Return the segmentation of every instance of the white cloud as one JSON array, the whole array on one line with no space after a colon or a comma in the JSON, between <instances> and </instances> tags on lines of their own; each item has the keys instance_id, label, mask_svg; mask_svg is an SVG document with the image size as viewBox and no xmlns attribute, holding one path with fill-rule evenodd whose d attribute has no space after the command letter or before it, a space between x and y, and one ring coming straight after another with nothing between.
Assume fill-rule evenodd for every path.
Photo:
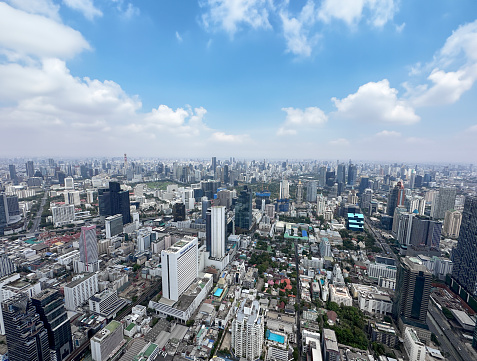
<instances>
[{"instance_id":1,"label":"white cloud","mask_svg":"<svg viewBox=\"0 0 477 361\"><path fill-rule=\"evenodd\" d=\"M472 126L467 129L467 132L477 132L477 125L474 125Z\"/></svg>"},{"instance_id":2,"label":"white cloud","mask_svg":"<svg viewBox=\"0 0 477 361\"><path fill-rule=\"evenodd\" d=\"M24 56L51 57L70 58L86 49L91 49L88 43L78 31L43 16L28 13L14 8L4 3L0 3L0 51L4 53L11 52L19 57Z\"/></svg>"},{"instance_id":3,"label":"white cloud","mask_svg":"<svg viewBox=\"0 0 477 361\"><path fill-rule=\"evenodd\" d=\"M222 29L232 36L239 30L242 25L248 26L254 29L262 28L267 29L271 28L269 21L269 9L273 6L269 0L204 0L199 2L200 6L207 9L202 16L202 20L205 28L213 30L218 29Z\"/></svg>"},{"instance_id":4,"label":"white cloud","mask_svg":"<svg viewBox=\"0 0 477 361\"><path fill-rule=\"evenodd\" d=\"M388 79L377 82L370 82L359 87L358 91L342 99L331 98L337 109L336 115L343 118L363 121L376 122L407 124L411 124L419 121L420 117L416 115L413 108L404 100L399 99L397 96L398 91L394 88L390 88Z\"/></svg>"},{"instance_id":5,"label":"white cloud","mask_svg":"<svg viewBox=\"0 0 477 361\"><path fill-rule=\"evenodd\" d=\"M329 145L339 147L347 147L351 144L350 143L347 139L343 138L337 138L339 139L332 140L328 142Z\"/></svg>"},{"instance_id":6,"label":"white cloud","mask_svg":"<svg viewBox=\"0 0 477 361\"><path fill-rule=\"evenodd\" d=\"M387 22L392 20L397 9L397 3L393 0L324 0L319 10L319 18L326 23L328 23L333 19L343 20L348 26L356 26L367 11L369 13L369 23L376 27L383 27Z\"/></svg>"},{"instance_id":7,"label":"white cloud","mask_svg":"<svg viewBox=\"0 0 477 361\"><path fill-rule=\"evenodd\" d=\"M51 0L7 0L11 5L16 8L32 14L36 14L43 15L54 20L58 21L60 20L58 12L60 7Z\"/></svg>"},{"instance_id":8,"label":"white cloud","mask_svg":"<svg viewBox=\"0 0 477 361\"><path fill-rule=\"evenodd\" d=\"M401 135L402 134L396 131L392 131L384 130L382 131L377 133L376 136L379 137L387 137L385 138L392 137L400 137Z\"/></svg>"},{"instance_id":9,"label":"white cloud","mask_svg":"<svg viewBox=\"0 0 477 361\"><path fill-rule=\"evenodd\" d=\"M477 79L477 21L460 26L446 41L444 45L437 53L432 62L422 66L418 64L417 69L421 70L420 73L424 70L430 71L426 83L413 86L408 83L404 84L407 89L407 96L415 106L436 106L456 103L466 91L470 90ZM413 74L420 74L414 70Z\"/></svg>"},{"instance_id":10,"label":"white cloud","mask_svg":"<svg viewBox=\"0 0 477 361\"><path fill-rule=\"evenodd\" d=\"M328 119L327 115L319 108L315 107L309 107L304 110L297 108L287 107L289 108L283 108L281 109L287 113L286 119L283 125L277 130L277 135L293 135L297 134L297 130L302 128L306 128L313 127L324 124Z\"/></svg>"},{"instance_id":11,"label":"white cloud","mask_svg":"<svg viewBox=\"0 0 477 361\"><path fill-rule=\"evenodd\" d=\"M139 8L135 7L132 3L128 3L127 7L126 8L122 13L123 17L126 19L130 19L136 16L140 16L140 12Z\"/></svg>"},{"instance_id":12,"label":"white cloud","mask_svg":"<svg viewBox=\"0 0 477 361\"><path fill-rule=\"evenodd\" d=\"M398 33L402 33L402 32L404 29L406 25L406 24L404 21L401 25L397 25L395 26L396 30Z\"/></svg>"},{"instance_id":13,"label":"white cloud","mask_svg":"<svg viewBox=\"0 0 477 361\"><path fill-rule=\"evenodd\" d=\"M74 10L81 12L88 20L92 20L96 17L100 17L103 15L102 11L95 7L93 1L94 0L63 0L63 3L67 6Z\"/></svg>"},{"instance_id":14,"label":"white cloud","mask_svg":"<svg viewBox=\"0 0 477 361\"><path fill-rule=\"evenodd\" d=\"M250 138L248 134L233 135L234 134L227 134L224 132L215 132L211 135L211 139L212 141L228 143L243 143L250 140Z\"/></svg>"},{"instance_id":15,"label":"white cloud","mask_svg":"<svg viewBox=\"0 0 477 361\"><path fill-rule=\"evenodd\" d=\"M301 56L311 56L312 48L316 43L318 39L318 35L311 35L310 37L311 29L316 21L316 12L313 0L308 0L306 4L302 9L300 13L297 17L291 17L287 11L283 10L280 12L280 16L283 26L283 31L287 46L286 51Z\"/></svg>"},{"instance_id":16,"label":"white cloud","mask_svg":"<svg viewBox=\"0 0 477 361\"><path fill-rule=\"evenodd\" d=\"M179 40L177 41L181 43L183 40L180 34L176 31L175 33L176 39Z\"/></svg>"}]
</instances>

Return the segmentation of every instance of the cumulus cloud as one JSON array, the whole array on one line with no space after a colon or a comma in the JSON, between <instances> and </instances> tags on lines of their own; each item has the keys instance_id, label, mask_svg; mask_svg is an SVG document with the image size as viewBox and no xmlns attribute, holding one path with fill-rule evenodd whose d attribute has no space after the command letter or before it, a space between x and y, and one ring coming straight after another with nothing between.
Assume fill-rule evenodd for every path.
<instances>
[{"instance_id":1,"label":"cumulus cloud","mask_svg":"<svg viewBox=\"0 0 477 361\"><path fill-rule=\"evenodd\" d=\"M226 31L231 37L239 30L241 26L247 26L256 29L262 28L266 29L271 28L269 21L269 9L273 6L269 0L204 0L199 2L199 5L207 10L202 16L202 21L205 28L213 30L220 29Z\"/></svg>"},{"instance_id":2,"label":"cumulus cloud","mask_svg":"<svg viewBox=\"0 0 477 361\"><path fill-rule=\"evenodd\" d=\"M19 57L24 56L49 57L70 58L86 49L91 49L88 43L79 32L65 25L59 23L47 17L29 13L14 8L4 3L0 3L0 50L4 53L9 53Z\"/></svg>"},{"instance_id":3,"label":"cumulus cloud","mask_svg":"<svg viewBox=\"0 0 477 361\"><path fill-rule=\"evenodd\" d=\"M281 109L287 113L286 119L284 123L278 130L276 135L295 135L299 129L313 127L324 124L328 119L327 115L318 107L309 107L304 110L297 108L287 107L289 108L283 108Z\"/></svg>"},{"instance_id":4,"label":"cumulus cloud","mask_svg":"<svg viewBox=\"0 0 477 361\"><path fill-rule=\"evenodd\" d=\"M28 13L35 14L43 15L54 20L58 21L60 20L58 12L60 7L51 0L8 0L8 2L14 7L20 10L22 10Z\"/></svg>"},{"instance_id":5,"label":"cumulus cloud","mask_svg":"<svg viewBox=\"0 0 477 361\"><path fill-rule=\"evenodd\" d=\"M444 45L437 53L432 62L422 66L415 67L422 72L415 72L412 74L419 74L428 69L432 69L427 78L428 82L414 86L408 83L404 83L407 89L407 96L415 106L433 106L447 104L452 104L458 101L465 92L471 89L477 78L477 21L460 26L446 41Z\"/></svg>"},{"instance_id":6,"label":"cumulus cloud","mask_svg":"<svg viewBox=\"0 0 477 361\"><path fill-rule=\"evenodd\" d=\"M234 143L243 143L249 140L250 140L250 138L248 134L241 134L237 135L231 134L227 134L224 132L215 132L211 135L210 139L215 142Z\"/></svg>"},{"instance_id":7,"label":"cumulus cloud","mask_svg":"<svg viewBox=\"0 0 477 361\"><path fill-rule=\"evenodd\" d=\"M332 98L337 110L335 113L338 117L349 119L372 122L378 122L404 124L411 124L419 121L420 117L416 115L413 108L404 100L398 98L398 92L395 88L391 88L387 79L376 82L370 82L359 87L358 91L342 99Z\"/></svg>"},{"instance_id":8,"label":"cumulus cloud","mask_svg":"<svg viewBox=\"0 0 477 361\"><path fill-rule=\"evenodd\" d=\"M283 32L286 42L287 47L286 51L301 56L311 56L312 48L316 43L319 36L316 34L312 34L311 29L316 22L316 12L313 0L308 0L297 17L290 16L287 10L282 10L279 15L283 25Z\"/></svg>"},{"instance_id":9,"label":"cumulus cloud","mask_svg":"<svg viewBox=\"0 0 477 361\"><path fill-rule=\"evenodd\" d=\"M93 1L94 0L63 0L63 3L67 6L74 10L81 12L88 20L92 20L96 17L100 17L103 15L102 11L95 7Z\"/></svg>"},{"instance_id":10,"label":"cumulus cloud","mask_svg":"<svg viewBox=\"0 0 477 361\"><path fill-rule=\"evenodd\" d=\"M343 21L350 26L354 26L358 24L365 13L368 12L369 16L368 22L375 27L381 27L393 19L395 13L398 9L396 1L392 0L324 0L321 5L318 16L323 22L328 23L333 19L337 19Z\"/></svg>"},{"instance_id":11,"label":"cumulus cloud","mask_svg":"<svg viewBox=\"0 0 477 361\"><path fill-rule=\"evenodd\" d=\"M375 136L380 137L400 137L401 135L402 134L396 131L392 131L384 130L375 134L377 135Z\"/></svg>"}]
</instances>

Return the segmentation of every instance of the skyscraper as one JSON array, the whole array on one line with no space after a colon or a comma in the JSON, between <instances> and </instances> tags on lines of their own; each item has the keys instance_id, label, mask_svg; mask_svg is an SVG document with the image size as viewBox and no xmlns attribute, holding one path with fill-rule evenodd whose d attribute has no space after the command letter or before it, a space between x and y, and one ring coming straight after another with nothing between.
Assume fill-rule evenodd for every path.
<instances>
[{"instance_id":1,"label":"skyscraper","mask_svg":"<svg viewBox=\"0 0 477 361\"><path fill-rule=\"evenodd\" d=\"M301 180L299 180L299 182L297 186L297 203L302 203L303 195L303 183L302 185Z\"/></svg>"},{"instance_id":2,"label":"skyscraper","mask_svg":"<svg viewBox=\"0 0 477 361\"><path fill-rule=\"evenodd\" d=\"M1 303L5 326L8 351L10 361L50 361L50 356L48 336L47 331L44 326L31 301L26 294L19 294Z\"/></svg>"},{"instance_id":3,"label":"skyscraper","mask_svg":"<svg viewBox=\"0 0 477 361\"><path fill-rule=\"evenodd\" d=\"M446 210L454 209L456 197L456 188L440 188L437 196L434 200L432 204L431 211L431 217L435 219L444 219Z\"/></svg>"},{"instance_id":4,"label":"skyscraper","mask_svg":"<svg viewBox=\"0 0 477 361\"><path fill-rule=\"evenodd\" d=\"M197 237L185 236L184 238L167 249L161 252L162 274L162 291L164 297L171 300L178 301L180 296L198 276L198 258Z\"/></svg>"},{"instance_id":5,"label":"skyscraper","mask_svg":"<svg viewBox=\"0 0 477 361\"><path fill-rule=\"evenodd\" d=\"M350 163L348 167L348 185L353 186L356 184L357 176L357 167L351 163Z\"/></svg>"},{"instance_id":6,"label":"skyscraper","mask_svg":"<svg viewBox=\"0 0 477 361\"><path fill-rule=\"evenodd\" d=\"M412 257L407 257L402 259L397 271L396 287L395 296L393 304L393 315L396 319L400 318L405 323L411 323L421 325L425 328L426 318L430 296L432 275L422 263L419 259Z\"/></svg>"},{"instance_id":7,"label":"skyscraper","mask_svg":"<svg viewBox=\"0 0 477 361\"><path fill-rule=\"evenodd\" d=\"M117 214L121 214L123 219L123 224L131 223L129 191L121 191L119 182L109 182L109 189L98 189L99 211L101 216L112 216Z\"/></svg>"},{"instance_id":8,"label":"skyscraper","mask_svg":"<svg viewBox=\"0 0 477 361\"><path fill-rule=\"evenodd\" d=\"M79 240L79 247L80 257L79 261L75 261L75 272L81 273L82 272L95 272L99 270L98 251L98 244L96 234L96 225L86 226L81 227L81 232Z\"/></svg>"},{"instance_id":9,"label":"skyscraper","mask_svg":"<svg viewBox=\"0 0 477 361\"><path fill-rule=\"evenodd\" d=\"M218 259L222 259L225 255L226 241L226 219L225 206L215 206L211 208L211 257Z\"/></svg>"},{"instance_id":10,"label":"skyscraper","mask_svg":"<svg viewBox=\"0 0 477 361\"><path fill-rule=\"evenodd\" d=\"M26 166L26 173L27 177L33 177L34 175L34 166L33 161L27 161Z\"/></svg>"},{"instance_id":11,"label":"skyscraper","mask_svg":"<svg viewBox=\"0 0 477 361\"><path fill-rule=\"evenodd\" d=\"M460 230L462 218L462 213L458 211L454 210L449 210L445 212L445 218L443 228L443 232L445 236L453 238L458 238Z\"/></svg>"},{"instance_id":12,"label":"skyscraper","mask_svg":"<svg viewBox=\"0 0 477 361\"><path fill-rule=\"evenodd\" d=\"M46 329L48 334L49 346L53 360L60 361L64 360L73 350L71 331L71 325L66 312L62 298L57 290L48 289L33 297L32 298L32 302L35 307L38 314Z\"/></svg>"},{"instance_id":13,"label":"skyscraper","mask_svg":"<svg viewBox=\"0 0 477 361\"><path fill-rule=\"evenodd\" d=\"M252 212L252 192L245 185L243 189L239 194L235 209L235 224L236 228L243 230L250 230L252 226L253 221Z\"/></svg>"},{"instance_id":14,"label":"skyscraper","mask_svg":"<svg viewBox=\"0 0 477 361\"><path fill-rule=\"evenodd\" d=\"M239 309L236 317L232 323L232 329L231 346L235 350L235 356L251 361L257 360L261 356L264 338L264 313L258 301L252 301L248 300L247 302L242 302L241 308Z\"/></svg>"},{"instance_id":15,"label":"skyscraper","mask_svg":"<svg viewBox=\"0 0 477 361\"><path fill-rule=\"evenodd\" d=\"M213 172L214 172L214 176L215 174L217 165L216 158L217 157L212 157L212 163L211 167Z\"/></svg>"},{"instance_id":16,"label":"skyscraper","mask_svg":"<svg viewBox=\"0 0 477 361\"><path fill-rule=\"evenodd\" d=\"M309 182L308 182L306 190L306 200L309 202L316 202L317 200L317 182L315 181L311 181Z\"/></svg>"},{"instance_id":17,"label":"skyscraper","mask_svg":"<svg viewBox=\"0 0 477 361\"><path fill-rule=\"evenodd\" d=\"M394 188L391 189L388 200L387 209L387 215L392 216L394 216L394 210L398 207L404 207L405 205L405 190L402 182L399 181Z\"/></svg>"},{"instance_id":18,"label":"skyscraper","mask_svg":"<svg viewBox=\"0 0 477 361\"><path fill-rule=\"evenodd\" d=\"M12 181L14 185L16 185L18 184L18 180L16 172L15 165L11 164L13 165L9 165L9 168L10 178Z\"/></svg>"},{"instance_id":19,"label":"skyscraper","mask_svg":"<svg viewBox=\"0 0 477 361\"><path fill-rule=\"evenodd\" d=\"M343 163L339 164L338 163L337 170L336 181L339 183L346 184L346 165Z\"/></svg>"},{"instance_id":20,"label":"skyscraper","mask_svg":"<svg viewBox=\"0 0 477 361\"><path fill-rule=\"evenodd\" d=\"M420 216L415 216L412 220L410 243L416 248L420 248L424 247L438 250L442 231L442 223L438 221L429 219L428 217Z\"/></svg>"},{"instance_id":21,"label":"skyscraper","mask_svg":"<svg viewBox=\"0 0 477 361\"><path fill-rule=\"evenodd\" d=\"M4 229L7 225L10 219L9 215L7 197L4 193L0 193L0 235L3 235L4 231Z\"/></svg>"},{"instance_id":22,"label":"skyscraper","mask_svg":"<svg viewBox=\"0 0 477 361\"><path fill-rule=\"evenodd\" d=\"M474 296L477 296L477 196L468 196L465 200L464 208L457 246L453 252L453 266L452 277L468 292Z\"/></svg>"},{"instance_id":23,"label":"skyscraper","mask_svg":"<svg viewBox=\"0 0 477 361\"><path fill-rule=\"evenodd\" d=\"M282 180L280 183L280 190L279 199L288 199L289 197L289 184L288 180Z\"/></svg>"}]
</instances>

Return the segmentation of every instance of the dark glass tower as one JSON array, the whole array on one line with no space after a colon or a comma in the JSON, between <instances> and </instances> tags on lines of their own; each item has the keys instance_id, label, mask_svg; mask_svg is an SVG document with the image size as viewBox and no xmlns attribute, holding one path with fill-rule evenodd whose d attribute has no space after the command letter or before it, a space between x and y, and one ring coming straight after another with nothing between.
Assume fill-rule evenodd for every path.
<instances>
[{"instance_id":1,"label":"dark glass tower","mask_svg":"<svg viewBox=\"0 0 477 361\"><path fill-rule=\"evenodd\" d=\"M7 346L10 361L50 361L50 355L48 337L47 331L44 326L31 301L26 294L19 294L1 303L5 326Z\"/></svg>"},{"instance_id":2,"label":"dark glass tower","mask_svg":"<svg viewBox=\"0 0 477 361\"><path fill-rule=\"evenodd\" d=\"M252 226L253 221L252 214L252 192L245 185L242 191L241 191L236 204L235 213L235 226L240 229L249 231Z\"/></svg>"},{"instance_id":3,"label":"dark glass tower","mask_svg":"<svg viewBox=\"0 0 477 361\"><path fill-rule=\"evenodd\" d=\"M121 191L119 182L109 182L109 189L98 189L99 210L101 216L110 216L118 214L122 214L123 220L123 224L131 223L129 191Z\"/></svg>"},{"instance_id":4,"label":"dark glass tower","mask_svg":"<svg viewBox=\"0 0 477 361\"><path fill-rule=\"evenodd\" d=\"M73 350L71 331L71 326L61 296L57 290L49 289L32 298L32 302L35 307L37 312L47 331L50 350L55 353L57 361L65 360L66 358Z\"/></svg>"},{"instance_id":5,"label":"dark glass tower","mask_svg":"<svg viewBox=\"0 0 477 361\"><path fill-rule=\"evenodd\" d=\"M392 216L394 216L394 212L397 207L404 206L405 200L405 190L403 184L399 181L394 188L391 191L389 195L387 207L387 215Z\"/></svg>"},{"instance_id":6,"label":"dark glass tower","mask_svg":"<svg viewBox=\"0 0 477 361\"><path fill-rule=\"evenodd\" d=\"M425 266L416 258L410 257L405 257L401 262L399 266L397 275L395 296L393 304L393 315L396 319L401 318L404 323L409 324L416 324L425 328L426 318L430 296L432 276Z\"/></svg>"},{"instance_id":7,"label":"dark glass tower","mask_svg":"<svg viewBox=\"0 0 477 361\"><path fill-rule=\"evenodd\" d=\"M357 167L354 165L350 163L348 167L348 185L353 186L356 184L357 178Z\"/></svg>"},{"instance_id":8,"label":"dark glass tower","mask_svg":"<svg viewBox=\"0 0 477 361\"><path fill-rule=\"evenodd\" d=\"M468 196L465 200L464 208L457 246L453 251L453 266L452 277L468 292L474 296L477 296L477 196Z\"/></svg>"}]
</instances>

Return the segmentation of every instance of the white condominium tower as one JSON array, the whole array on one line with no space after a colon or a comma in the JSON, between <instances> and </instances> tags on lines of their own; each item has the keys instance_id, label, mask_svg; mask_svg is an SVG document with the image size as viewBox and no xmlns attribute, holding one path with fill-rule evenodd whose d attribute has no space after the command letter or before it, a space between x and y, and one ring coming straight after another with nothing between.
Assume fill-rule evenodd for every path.
<instances>
[{"instance_id":1,"label":"white condominium tower","mask_svg":"<svg viewBox=\"0 0 477 361\"><path fill-rule=\"evenodd\" d=\"M184 236L182 240L176 243L167 249L161 252L162 272L162 287L163 297L171 300L178 301L179 297L198 276L198 241L197 237L188 236Z\"/></svg>"},{"instance_id":2,"label":"white condominium tower","mask_svg":"<svg viewBox=\"0 0 477 361\"><path fill-rule=\"evenodd\" d=\"M226 238L226 221L225 206L212 206L211 209L211 258L221 259L225 256Z\"/></svg>"},{"instance_id":3,"label":"white condominium tower","mask_svg":"<svg viewBox=\"0 0 477 361\"><path fill-rule=\"evenodd\" d=\"M234 348L236 356L251 361L257 360L261 356L264 338L264 311L261 309L258 301L249 301L243 303L237 314L237 316L232 323L232 348Z\"/></svg>"}]
</instances>

